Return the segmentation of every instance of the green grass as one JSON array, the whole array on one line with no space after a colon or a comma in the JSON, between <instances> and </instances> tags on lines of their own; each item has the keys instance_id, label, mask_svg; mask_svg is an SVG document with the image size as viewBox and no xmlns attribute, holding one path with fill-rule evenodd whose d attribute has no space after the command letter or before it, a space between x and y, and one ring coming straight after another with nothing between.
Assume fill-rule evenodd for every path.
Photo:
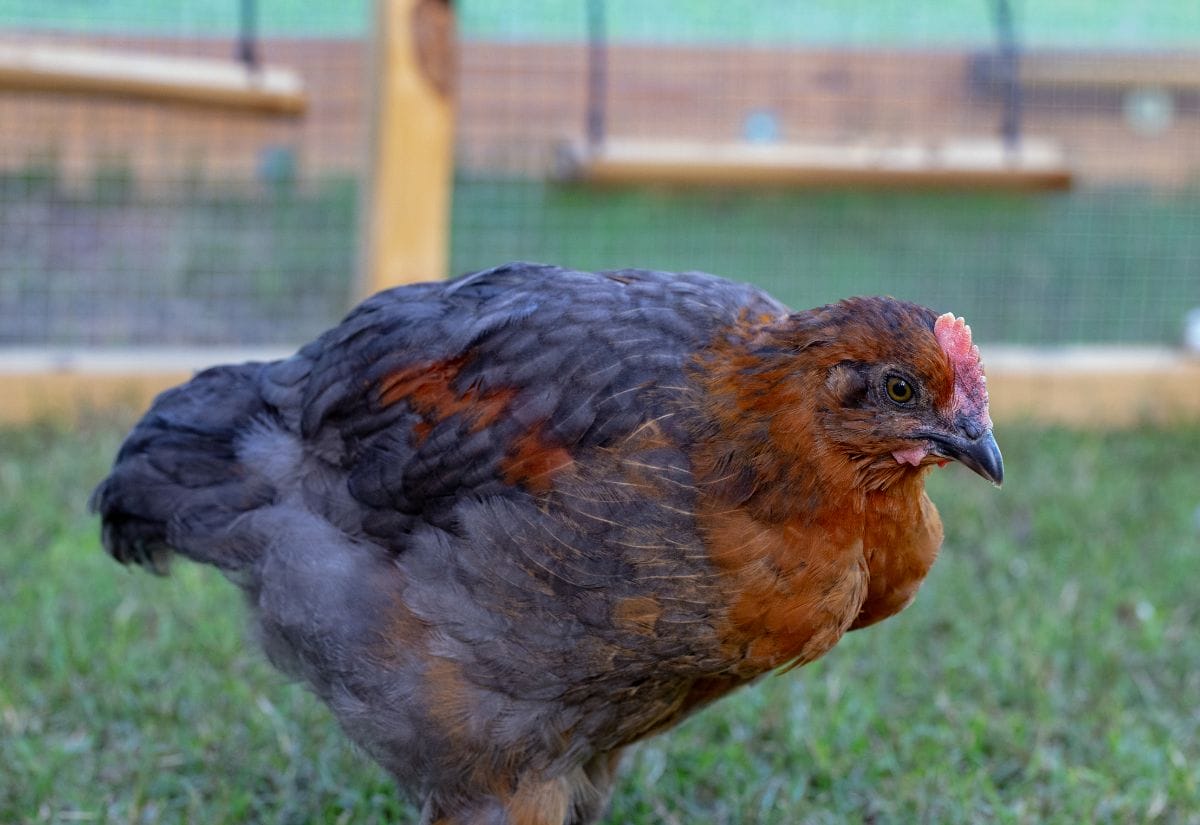
<instances>
[{"instance_id":1,"label":"green grass","mask_svg":"<svg viewBox=\"0 0 1200 825\"><path fill-rule=\"evenodd\" d=\"M613 39L676 43L748 42L767 44L819 44L840 43L924 46L943 44L988 44L994 38L990 0L929 0L925 2L845 0L763 0L749 5L721 0L607 0L608 29ZM1013 4L1019 29L1027 45L1138 48L1188 47L1200 42L1200 6L1190 0L1161 0L1151 4L1133 0L1113 0L1102 4L1089 0L1017 0ZM137 32L184 36L232 37L237 30L238 4L233 0L0 0L0 26L51 28L93 32ZM585 0L465 0L456 5L462 34L468 38L515 40L580 40L586 35ZM302 0L258 0L261 30L268 36L363 36L371 4L362 0L313 3Z\"/></svg>"},{"instance_id":2,"label":"green grass","mask_svg":"<svg viewBox=\"0 0 1200 825\"><path fill-rule=\"evenodd\" d=\"M822 662L743 691L637 751L626 767L610 819L611 823L1053 823L1200 822L1200 605L1195 594L1200 553L1200 427L1101 435L1001 426L1008 482L1000 492L955 467L936 474L930 486L947 525L947 546L917 602L897 618L847 638ZM46 426L0 432L0 696L0 822L231 823L410 822L415 813L397 801L383 774L343 742L326 711L303 690L270 671L247 640L238 595L215 571L182 565L166 580L123 569L104 558L83 502L120 440L113 424L93 424L74 431Z\"/></svg>"}]
</instances>

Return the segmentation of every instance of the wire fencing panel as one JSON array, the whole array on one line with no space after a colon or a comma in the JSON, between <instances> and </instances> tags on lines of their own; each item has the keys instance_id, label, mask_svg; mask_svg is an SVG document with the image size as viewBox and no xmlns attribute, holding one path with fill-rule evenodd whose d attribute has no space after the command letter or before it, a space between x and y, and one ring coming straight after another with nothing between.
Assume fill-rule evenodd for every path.
<instances>
[{"instance_id":1,"label":"wire fencing panel","mask_svg":"<svg viewBox=\"0 0 1200 825\"><path fill-rule=\"evenodd\" d=\"M304 85L308 109L299 117L130 97L0 88L0 344L61 345L254 344L301 341L336 320L346 309L357 259L358 186L364 175L368 101L365 0L313 7L295 0L243 1L255 15L253 51L261 65L294 71ZM0 54L21 55L36 47L62 53L145 60L188 57L234 61L242 54L240 2L120 0L97 5L51 0L0 1Z\"/></svg>"},{"instance_id":2,"label":"wire fencing panel","mask_svg":"<svg viewBox=\"0 0 1200 825\"><path fill-rule=\"evenodd\" d=\"M1017 63L1003 50L1001 4L984 0L873 3L584 0L506 4L468 0L461 5L462 79L452 261L457 272L520 257L587 268L634 266L706 270L763 285L793 306L807 307L857 293L888 293L967 315L981 341L1023 343L1175 343L1181 336L1185 311L1200 304L1200 8L1183 0L1148 5L1128 0L1084 8L1071 2L1016 3L1010 11ZM939 153L1002 152L1006 118L1020 145L1059 151L1076 178L1070 193L853 188L594 186L562 179L563 148L586 142L600 112L602 141L806 147L845 156L858 151L891 153L894 162L920 164ZM590 94L588 32L602 31L601 94Z\"/></svg>"},{"instance_id":3,"label":"wire fencing panel","mask_svg":"<svg viewBox=\"0 0 1200 825\"><path fill-rule=\"evenodd\" d=\"M935 153L995 150L1012 106L1012 66L999 46L995 0L935 2L716 2L712 0L464 0L456 5L461 31L457 157L451 259L455 273L524 258L587 268L635 266L705 270L761 284L795 307L811 306L851 294L888 293L967 315L981 341L1026 343L1174 343L1187 310L1200 302L1200 5L1182 0L1147 5L1123 0L1084 9L1067 0L1014 3L1021 144L1060 149L1077 182L1069 193L851 188L596 186L570 181L563 159L588 141L796 147L883 153L918 166ZM366 175L369 1L307 4L296 0L256 0L261 62L295 71L304 84L309 109L295 118L99 96L0 89L0 344L126 345L295 343L313 335L345 311L358 261L360 191ZM0 46L84 46L118 53L233 58L238 54L239 0L111 0L100 6L60 0L0 0ZM603 74L589 72L589 32L602 34Z\"/></svg>"}]
</instances>

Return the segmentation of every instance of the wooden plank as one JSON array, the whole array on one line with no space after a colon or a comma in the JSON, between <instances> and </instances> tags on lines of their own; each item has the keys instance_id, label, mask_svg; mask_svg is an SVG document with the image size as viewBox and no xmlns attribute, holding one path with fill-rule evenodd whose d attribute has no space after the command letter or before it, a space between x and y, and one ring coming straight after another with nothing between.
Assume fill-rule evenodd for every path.
<instances>
[{"instance_id":1,"label":"wooden plank","mask_svg":"<svg viewBox=\"0 0 1200 825\"><path fill-rule=\"evenodd\" d=\"M597 147L575 144L566 150L560 172L563 177L598 184L661 184L676 185L833 187L837 186L1026 189L1050 190L1070 188L1072 176L1055 144L1027 139L1014 151L995 139L962 139L935 144L922 142L835 144L764 144L612 139Z\"/></svg>"},{"instance_id":2,"label":"wooden plank","mask_svg":"<svg viewBox=\"0 0 1200 825\"><path fill-rule=\"evenodd\" d=\"M0 424L19 424L45 419L75 421L95 412L125 411L132 417L145 409L159 392L190 379L195 373L213 364L278 359L290 354L284 350L216 349L211 348L95 351L30 348L0 348Z\"/></svg>"},{"instance_id":3,"label":"wooden plank","mask_svg":"<svg viewBox=\"0 0 1200 825\"><path fill-rule=\"evenodd\" d=\"M1109 347L1025 348L997 347L984 349L983 358L987 374L991 414L996 421L1023 421L1091 428L1117 428L1151 424L1186 423L1200 421L1200 355L1155 348Z\"/></svg>"},{"instance_id":4,"label":"wooden plank","mask_svg":"<svg viewBox=\"0 0 1200 825\"><path fill-rule=\"evenodd\" d=\"M453 171L453 124L454 16L447 0L377 0L373 78L374 82L370 184L367 199L361 293L369 294L395 285L445 277L448 264L450 202Z\"/></svg>"},{"instance_id":5,"label":"wooden plank","mask_svg":"<svg viewBox=\"0 0 1200 825\"><path fill-rule=\"evenodd\" d=\"M22 44L0 43L0 88L28 91L137 98L210 107L247 109L275 115L298 116L306 110L307 102L302 82L294 72L278 67L264 66L253 70L235 61L138 53L44 44Z\"/></svg>"},{"instance_id":6,"label":"wooden plank","mask_svg":"<svg viewBox=\"0 0 1200 825\"><path fill-rule=\"evenodd\" d=\"M1164 349L1107 348L1093 347L1042 349L995 346L984 348L992 417L1000 425L1022 422L1109 429L1151 424L1162 425L1200 421L1200 357ZM45 418L80 420L97 411L123 410L132 416L143 411L157 393L189 379L197 371L210 365L287 357L287 351L211 350L201 349L114 353L0 350L0 424L17 425Z\"/></svg>"},{"instance_id":7,"label":"wooden plank","mask_svg":"<svg viewBox=\"0 0 1200 825\"><path fill-rule=\"evenodd\" d=\"M110 415L115 412L127 415L131 423L140 412L144 411L160 392L188 380L192 372L157 372L99 375L70 372L59 372L31 375L17 375L0 371L0 425L17 425L46 420L74 422L85 419L89 414Z\"/></svg>"},{"instance_id":8,"label":"wooden plank","mask_svg":"<svg viewBox=\"0 0 1200 825\"><path fill-rule=\"evenodd\" d=\"M1071 52L1038 52L1024 55L1020 61L1019 75L1022 84L1032 87L1055 88L1106 88L1118 90L1139 88L1200 89L1200 55L1193 53L1107 53Z\"/></svg>"}]
</instances>

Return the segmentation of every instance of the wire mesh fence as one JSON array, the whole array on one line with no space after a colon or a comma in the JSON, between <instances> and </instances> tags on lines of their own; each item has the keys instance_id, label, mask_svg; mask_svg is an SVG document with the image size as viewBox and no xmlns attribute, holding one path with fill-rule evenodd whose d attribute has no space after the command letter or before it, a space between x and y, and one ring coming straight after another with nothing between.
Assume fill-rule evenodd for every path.
<instances>
[{"instance_id":1,"label":"wire mesh fence","mask_svg":"<svg viewBox=\"0 0 1200 825\"><path fill-rule=\"evenodd\" d=\"M254 27L245 28L238 2L151 3L131 0L94 7L71 3L6 3L0 6L0 50L20 56L37 47L55 61L84 60L81 72L104 71L108 61L131 61L131 71L172 72L183 58L202 58L217 67L255 60L254 70L281 67L301 79L307 106L301 115L166 99L62 91L0 88L0 344L233 344L296 341L315 333L344 312L357 257L358 188L363 178L368 100L365 3L343 4L337 14L312 14L301 4L262 4Z\"/></svg>"},{"instance_id":2,"label":"wire mesh fence","mask_svg":"<svg viewBox=\"0 0 1200 825\"><path fill-rule=\"evenodd\" d=\"M1181 0L1147 5L1124 0L1093 8L1066 1L1013 4L1011 37L1005 35L1004 3L975 0L903 3L538 0L532 3L468 0L459 4L459 110L450 258L455 273L520 258L591 268L635 266L706 270L763 285L794 307L810 306L851 294L888 293L967 315L982 341L1024 343L1173 343L1180 340L1186 311L1200 302L1200 6ZM298 76L308 105L300 116L0 86L0 344L295 344L335 320L349 305L358 257L368 127L370 2L303 4L296 0L258 0L253 30L257 59ZM84 47L126 55L205 57L235 62L244 56L243 8L234 0L114 0L98 8L54 0L0 0L0 46ZM597 185L585 173L596 152L624 146L659 158L797 156L818 171L860 162L882 175L869 188L828 177L817 187L721 180L684 187L645 175L638 183ZM964 179L948 187L934 173L957 158L997 167L1024 151L1037 152L1072 175L1070 191L995 190Z\"/></svg>"},{"instance_id":3,"label":"wire mesh fence","mask_svg":"<svg viewBox=\"0 0 1200 825\"><path fill-rule=\"evenodd\" d=\"M610 2L543 4L545 13L513 16L502 38L471 40L464 49L459 183L455 203L454 269L466 270L511 257L561 261L585 268L638 265L669 269L702 268L762 284L795 307L813 306L848 294L888 293L966 314L982 340L1037 344L1087 342L1178 342L1185 308L1200 303L1200 110L1200 8L1187 3L1135 4L1022 3L1012 8L1012 38L1003 37L1004 3L970 0L947 3L656 3ZM679 188L652 185L599 188L555 177L564 146L598 140L655 152L781 149L805 152L833 170L857 153L913 172L906 185L883 190L836 185ZM1015 130L1009 140L1055 153L1075 177L1071 192L990 192L967 185L924 191L914 186L949 153L1007 152L1005 132ZM600 73L584 42L599 29L604 49ZM599 72L599 94L587 91ZM604 122L595 136L596 107Z\"/></svg>"}]
</instances>

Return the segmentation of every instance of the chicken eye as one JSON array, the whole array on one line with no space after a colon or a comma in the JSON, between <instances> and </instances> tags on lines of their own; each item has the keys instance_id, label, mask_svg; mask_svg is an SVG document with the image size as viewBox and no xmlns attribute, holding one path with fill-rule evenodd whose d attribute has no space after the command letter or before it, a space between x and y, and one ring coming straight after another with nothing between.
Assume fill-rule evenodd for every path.
<instances>
[{"instance_id":1,"label":"chicken eye","mask_svg":"<svg viewBox=\"0 0 1200 825\"><path fill-rule=\"evenodd\" d=\"M890 376L886 382L886 388L889 398L894 401L902 404L910 402L914 396L914 392L912 386L904 379L897 376Z\"/></svg>"}]
</instances>

